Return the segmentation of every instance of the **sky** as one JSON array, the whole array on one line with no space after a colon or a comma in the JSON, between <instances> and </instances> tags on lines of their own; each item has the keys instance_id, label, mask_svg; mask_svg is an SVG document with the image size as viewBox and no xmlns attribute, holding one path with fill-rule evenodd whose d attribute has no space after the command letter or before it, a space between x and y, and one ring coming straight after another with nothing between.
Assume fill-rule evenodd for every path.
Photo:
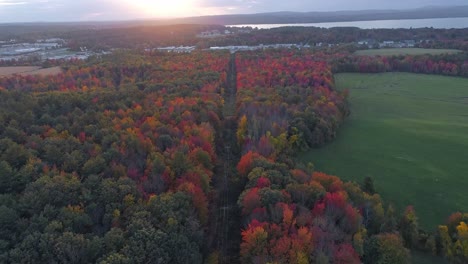
<instances>
[{"instance_id":1,"label":"sky","mask_svg":"<svg viewBox=\"0 0 468 264\"><path fill-rule=\"evenodd\" d=\"M181 17L228 14L241 14L282 11L328 11L351 10L380 9L401 9L414 8L432 5L444 6L457 5L468 5L468 0L339 0L230 0L110 0L0 0L0 23L21 22L51 22L74 21L99 21Z\"/></svg>"}]
</instances>

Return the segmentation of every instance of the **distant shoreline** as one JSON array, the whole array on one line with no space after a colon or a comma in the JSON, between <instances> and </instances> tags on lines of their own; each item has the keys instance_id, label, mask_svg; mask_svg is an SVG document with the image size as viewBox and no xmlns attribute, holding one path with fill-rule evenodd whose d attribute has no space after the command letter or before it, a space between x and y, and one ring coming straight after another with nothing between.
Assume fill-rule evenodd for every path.
<instances>
[{"instance_id":1,"label":"distant shoreline","mask_svg":"<svg viewBox=\"0 0 468 264\"><path fill-rule=\"evenodd\" d=\"M255 25L264 25L268 24L275 25L289 25L314 24L318 24L339 23L364 22L383 21L391 21L412 20L418 20L439 19L451 19L464 18L468 18L468 15L464 16L448 17L437 17L415 18L399 18L377 19L361 19L357 18L352 20L336 20L313 22L308 22L286 23L257 23L235 24L222 24L225 26L232 26ZM468 25L465 26L468 27Z\"/></svg>"},{"instance_id":2,"label":"distant shoreline","mask_svg":"<svg viewBox=\"0 0 468 264\"><path fill-rule=\"evenodd\" d=\"M46 25L50 24L74 26L85 25L94 25L103 27L151 25L197 24L224 25L265 24L293 24L316 23L350 22L363 21L398 20L404 20L450 18L463 18L468 17L468 5L463 6L436 6L402 10L363 10L320 12L277 12L269 13L239 14L219 15L190 17L167 19L141 19L114 21L62 21L64 22L56 21L44 21L12 22L0 21L0 26L17 25Z\"/></svg>"},{"instance_id":3,"label":"distant shoreline","mask_svg":"<svg viewBox=\"0 0 468 264\"><path fill-rule=\"evenodd\" d=\"M363 29L384 28L384 29L407 28L405 29L414 28L435 28L444 29L455 28L457 29L468 28L468 17L452 17L450 18L437 18L415 19L398 19L376 20L347 21L337 22L302 23L290 23L282 24L284 23L266 24L258 24L224 25L227 27L248 27L262 29L268 29L284 27L319 27L323 28L342 27L357 27Z\"/></svg>"}]
</instances>

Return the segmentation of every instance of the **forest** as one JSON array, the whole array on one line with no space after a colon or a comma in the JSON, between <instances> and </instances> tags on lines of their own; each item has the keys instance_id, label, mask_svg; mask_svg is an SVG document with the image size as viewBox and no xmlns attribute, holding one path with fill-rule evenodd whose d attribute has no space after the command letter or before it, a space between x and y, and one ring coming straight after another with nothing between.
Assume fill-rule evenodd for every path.
<instances>
[{"instance_id":1,"label":"forest","mask_svg":"<svg viewBox=\"0 0 468 264\"><path fill-rule=\"evenodd\" d=\"M67 40L67 47L77 51L81 47L86 47L90 50L99 51L117 49L149 49L167 46L195 46L200 49L206 49L213 46L276 44L308 44L312 46L319 43L334 44L339 44L348 49L356 49L355 45L348 45L364 40L372 40L377 42L390 41L413 40L417 42L417 46L423 48L444 48L468 51L468 29L440 29L434 28L402 29L363 29L351 27L320 28L316 27L285 27L266 29L230 27L220 25L196 24L156 25L154 23L142 21L138 23L130 21L126 23L94 25L86 24L46 24L0 25L0 39L5 40L14 39L18 42L34 42L38 39L49 38L62 38ZM222 32L228 30L233 34L223 34L217 37L201 38L195 36L201 32L215 30Z\"/></svg>"},{"instance_id":2,"label":"forest","mask_svg":"<svg viewBox=\"0 0 468 264\"><path fill-rule=\"evenodd\" d=\"M139 50L118 50L112 54L83 61L53 62L62 64L63 73L47 76L6 76L0 78L0 254L1 263L315 263L411 263L410 250L443 256L452 263L466 263L468 259L468 213L454 212L436 231L420 229L415 209L410 205L401 213L382 200L369 177L362 183L344 182L339 177L316 171L312 164L299 164L293 157L303 151L325 145L333 140L350 111L347 91L340 92L335 89L333 73L403 71L468 77L467 55L360 57L347 53L281 49L238 53L197 51L189 54L164 53Z\"/></svg>"}]
</instances>

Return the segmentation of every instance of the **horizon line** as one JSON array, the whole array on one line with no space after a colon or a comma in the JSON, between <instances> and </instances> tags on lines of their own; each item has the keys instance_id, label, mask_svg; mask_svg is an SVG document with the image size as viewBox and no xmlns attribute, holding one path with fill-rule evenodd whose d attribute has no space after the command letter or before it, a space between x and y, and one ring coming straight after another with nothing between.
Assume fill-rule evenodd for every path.
<instances>
[{"instance_id":1,"label":"horizon line","mask_svg":"<svg viewBox=\"0 0 468 264\"><path fill-rule=\"evenodd\" d=\"M113 20L109 19L97 20L79 20L61 21L41 20L37 20L14 22L0 21L0 25L25 24L72 24L95 23L114 23L137 22L161 22L175 20L202 18L224 17L235 16L247 16L267 14L292 13L304 14L311 13L338 13L343 12L386 11L413 11L421 9L449 8L468 7L468 3L467 5L428 5L414 8L402 9L352 9L328 11L286 11L288 10L280 11L266 12L244 13L226 14L208 15L192 16L170 17L155 17L141 18L123 19L121 20L117 19ZM310 22L313 23L348 22L357 21L366 21L389 20L403 20L401 19L375 19L369 20L363 19L365 20L339 21L317 22ZM468 17L468 16L451 16L427 18L413 18L416 19L425 19L448 18L457 18ZM303 23L285 23L288 24L305 24ZM198 24L196 23L187 23L190 24ZM247 24L253 24L252 22Z\"/></svg>"}]
</instances>

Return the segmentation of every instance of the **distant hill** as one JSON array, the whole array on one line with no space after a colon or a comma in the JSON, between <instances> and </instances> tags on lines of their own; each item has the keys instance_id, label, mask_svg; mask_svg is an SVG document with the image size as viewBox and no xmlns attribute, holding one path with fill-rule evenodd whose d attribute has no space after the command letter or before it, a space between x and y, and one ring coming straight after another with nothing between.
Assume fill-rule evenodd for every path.
<instances>
[{"instance_id":1,"label":"distant hill","mask_svg":"<svg viewBox=\"0 0 468 264\"><path fill-rule=\"evenodd\" d=\"M16 35L17 31L29 30L33 28L42 27L47 27L50 31L67 29L69 31L84 29L122 28L140 26L195 24L212 25L230 25L253 24L283 24L306 23L335 22L363 21L382 20L415 19L468 17L468 5L464 6L429 6L420 8L403 10L368 10L346 11L318 12L289 12L287 11L266 13L244 14L221 15L190 17L171 19L153 19L139 20L117 21L96 21L74 22L43 22L13 23L0 23L0 32L4 33L8 30L11 35Z\"/></svg>"},{"instance_id":2,"label":"distant hill","mask_svg":"<svg viewBox=\"0 0 468 264\"><path fill-rule=\"evenodd\" d=\"M441 18L464 17L468 17L468 6L459 6L445 7L429 6L421 8L404 10L371 10L349 11L319 12L279 12L269 13L247 14L225 15L191 17L158 21L158 22L163 23L214 24L229 25L246 24L273 24L306 23L333 22L358 21L383 20L407 19Z\"/></svg>"}]
</instances>

